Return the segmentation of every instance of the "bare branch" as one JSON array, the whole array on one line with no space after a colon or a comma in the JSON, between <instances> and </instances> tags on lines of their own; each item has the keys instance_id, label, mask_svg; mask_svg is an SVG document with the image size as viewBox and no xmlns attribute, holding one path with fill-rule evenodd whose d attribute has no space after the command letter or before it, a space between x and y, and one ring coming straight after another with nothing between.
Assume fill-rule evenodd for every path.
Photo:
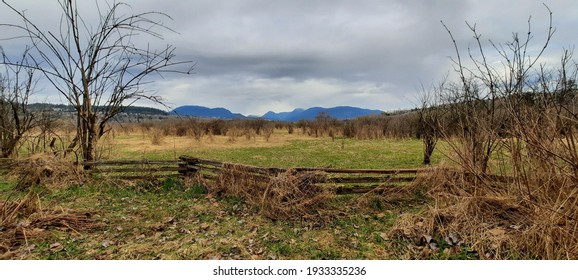
<instances>
[{"instance_id":1,"label":"bare branch","mask_svg":"<svg viewBox=\"0 0 578 280\"><path fill-rule=\"evenodd\" d=\"M94 28L86 22L75 0L59 0L62 14L58 31L45 30L36 24L28 17L6 1L1 2L22 20L22 24L9 23L0 25L24 33L16 38L26 37L30 39L29 63L26 67L40 71L62 96L77 110L77 135L85 160L93 159L96 142L103 134L106 123L123 110L127 104L131 104L137 100L146 99L161 103L161 99L144 89L153 76L161 76L167 73L190 74L194 65L194 61L175 61L175 47L169 44L160 49L151 49L149 45L142 47L136 46L133 42L136 37L144 36L154 39L163 39L162 33L166 31L175 32L157 19L172 19L166 14L155 11L131 14L123 13L122 9L131 9L130 5L120 2L107 3L105 8L95 1L99 17L98 25ZM99 106L104 106L105 110L94 110Z\"/></svg>"}]
</instances>

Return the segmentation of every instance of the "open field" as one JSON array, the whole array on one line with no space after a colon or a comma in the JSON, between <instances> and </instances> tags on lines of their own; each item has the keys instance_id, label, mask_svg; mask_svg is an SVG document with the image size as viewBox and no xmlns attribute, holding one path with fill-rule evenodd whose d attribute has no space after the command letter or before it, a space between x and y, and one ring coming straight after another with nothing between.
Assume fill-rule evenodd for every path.
<instances>
[{"instance_id":1,"label":"open field","mask_svg":"<svg viewBox=\"0 0 578 280\"><path fill-rule=\"evenodd\" d=\"M561 175L554 174L528 197L520 195L519 181L500 181L436 169L455 165L444 155L449 155L447 143L440 143L432 158L434 172L428 172L411 184L363 194L329 196L313 215L301 218L277 219L263 212L262 196L249 198L200 186L195 180L163 179L156 181L134 181L116 180L102 176L90 179L68 160L44 155L31 157L32 171L18 167L0 180L0 258L5 259L564 259L577 257L576 240L572 230L575 226L572 210L578 205L575 189L568 186ZM280 168L303 167L376 169L421 168L422 142L414 139L392 139L358 140L346 138L312 137L278 130L267 140L259 136L253 137L205 136L200 142L189 136L164 136L159 144L151 136L141 133L123 134L104 140L100 151L102 160L125 159L171 160L183 155L226 162ZM279 177L275 183L277 188L291 182ZM558 199L542 202L553 193Z\"/></svg>"},{"instance_id":2,"label":"open field","mask_svg":"<svg viewBox=\"0 0 578 280\"><path fill-rule=\"evenodd\" d=\"M166 136L162 145L153 145L149 136L141 134L119 135L109 142L110 146L103 148L103 159L176 159L182 155L204 158L228 162L248 164L260 166L289 167L323 167L346 168L408 168L421 167L422 155L422 142L416 139L382 140L332 139L328 137L314 138L297 134L288 134L283 131L276 131L269 141L259 136L248 140L244 137L239 137L233 143L228 136L216 136L206 137L200 142L190 137ZM436 153L433 159L433 163L439 163L442 157Z\"/></svg>"},{"instance_id":3,"label":"open field","mask_svg":"<svg viewBox=\"0 0 578 280\"><path fill-rule=\"evenodd\" d=\"M357 196L340 196L331 202L332 216L320 221L273 221L259 214L259 210L236 197L219 197L203 194L203 190L193 184L174 179L168 179L157 182L94 181L68 186L54 185L33 187L29 191L36 196L32 203L43 209L70 209L88 214L99 227L84 231L71 228L42 228L42 238L20 238L13 250L4 249L4 258L47 259L401 259L424 257L433 258L473 258L467 251L449 254L441 249L438 253L411 245L405 240L391 237L389 233L399 213L419 211L426 201L423 196L405 197L401 201L382 199L371 195ZM316 138L278 133L269 140L240 138L232 143L225 137L215 137L198 142L188 137L165 137L163 145L152 145L149 137L141 135L120 135L110 142L110 159L170 159L183 154L212 159L263 166L290 167L379 168L398 168L419 167L421 150L420 142L413 140L372 140L362 141L347 139ZM27 191L15 191L13 180L2 180L1 200L18 201L28 195ZM32 220L23 215L22 220Z\"/></svg>"},{"instance_id":4,"label":"open field","mask_svg":"<svg viewBox=\"0 0 578 280\"><path fill-rule=\"evenodd\" d=\"M578 259L578 66L571 50L564 48L557 60L547 48L560 46L555 36L554 10L545 5L543 36L533 37L529 18L526 37L514 32L510 41L481 40L483 31L466 22L470 42L464 42L464 33L444 21L440 22L452 43L451 72L414 93L396 81L379 80L368 63L389 61L356 59L344 53L337 62L361 61L352 67L328 63L324 73L323 58L313 71L288 71L295 66L308 66L302 61L271 71L263 71L284 60L241 69L224 63L206 74L229 79L221 83L207 76L198 87L186 87L184 78L149 88L159 74L192 74L197 62L173 60L177 44L167 44L156 51L154 43L139 47L131 36L143 35L159 39L170 27L151 17L170 17L162 12L132 14L119 11L128 5L113 4L100 11L95 25L78 13L74 0L61 1L62 14L59 27L42 26L21 9L1 1L22 22L1 24L18 32L12 39L30 38L32 45L2 52L5 74L0 75L0 259L495 259ZM167 114L156 109L130 108L137 104L176 105L210 96L243 111L283 108L287 100L257 98L261 92L298 97L301 91L313 106L324 106L328 97L332 103L411 108L358 117L359 108L344 106L328 109L319 107L278 114L280 121L268 116L244 118L223 108L180 107ZM28 104L39 85L53 86L45 102L65 101L68 105ZM237 90L213 90L222 86L247 88L245 95L218 94ZM367 77L363 83L342 83L345 77ZM398 74L424 72L411 66ZM446 71L429 67L437 75ZM352 54L368 56L351 48ZM502 62L495 69L495 56ZM23 51L20 60L13 51ZM218 48L207 53L218 54Z\"/></svg>"}]
</instances>

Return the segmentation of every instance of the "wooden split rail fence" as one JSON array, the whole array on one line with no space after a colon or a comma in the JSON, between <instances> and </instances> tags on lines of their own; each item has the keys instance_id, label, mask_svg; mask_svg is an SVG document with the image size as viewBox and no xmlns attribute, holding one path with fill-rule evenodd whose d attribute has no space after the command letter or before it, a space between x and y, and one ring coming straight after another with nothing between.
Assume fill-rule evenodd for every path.
<instances>
[{"instance_id":1,"label":"wooden split rail fence","mask_svg":"<svg viewBox=\"0 0 578 280\"><path fill-rule=\"evenodd\" d=\"M421 169L387 169L383 170L369 169L346 169L324 168L293 168L289 169L270 167L261 167L238 164L233 164L187 156L183 156L178 160L130 160L85 162L84 166L92 175L105 176L118 179L155 179L171 177L197 176L205 180L215 182L221 173L225 170L254 178L256 180L266 181L273 177L290 170L297 172L318 172L326 175L323 180L315 183L325 185L332 188L338 194L366 193L378 187L407 184L413 182Z\"/></svg>"},{"instance_id":2,"label":"wooden split rail fence","mask_svg":"<svg viewBox=\"0 0 578 280\"><path fill-rule=\"evenodd\" d=\"M0 158L0 175L5 175L9 173L17 164L17 161L13 159L7 158Z\"/></svg>"},{"instance_id":3,"label":"wooden split rail fence","mask_svg":"<svg viewBox=\"0 0 578 280\"><path fill-rule=\"evenodd\" d=\"M338 194L366 193L374 190L379 187L383 187L407 184L413 182L416 178L418 173L426 169L385 169L381 170L373 169L347 169L325 168L304 168L300 167L287 169L283 168L267 167L260 167L248 165L223 163L223 162L183 156L179 158L185 163L184 166L187 170L185 173L189 175L195 175L210 181L216 181L221 173L224 171L236 173L243 176L249 176L256 180L261 180L266 183L270 178L289 171L296 172L316 172L325 175L323 179L313 182L316 184L321 184L331 188Z\"/></svg>"},{"instance_id":4,"label":"wooden split rail fence","mask_svg":"<svg viewBox=\"0 0 578 280\"><path fill-rule=\"evenodd\" d=\"M284 168L250 166L251 165L233 164L186 156L182 156L177 160L123 160L87 162L81 163L92 175L131 180L140 179L148 180L172 177L180 177L195 176L215 183L223 171L233 172L266 182L272 178L290 170L294 172L317 172L324 175L322 180L314 182L331 188L338 194L364 193L369 192L381 187L398 186L408 184L414 181L420 173L431 171L431 169L350 169L322 168L304 168L300 167L288 169ZM483 179L493 182L504 183L514 182L514 177L487 174ZM15 166L15 160L0 160L0 174L6 173ZM476 175L457 171L452 171L460 176L473 177Z\"/></svg>"},{"instance_id":5,"label":"wooden split rail fence","mask_svg":"<svg viewBox=\"0 0 578 280\"><path fill-rule=\"evenodd\" d=\"M184 162L179 160L120 160L116 161L103 161L87 162L83 163L85 169L94 175L99 175L106 176L117 179L135 180L142 179L146 180L173 177L181 177L186 175L187 169Z\"/></svg>"}]
</instances>

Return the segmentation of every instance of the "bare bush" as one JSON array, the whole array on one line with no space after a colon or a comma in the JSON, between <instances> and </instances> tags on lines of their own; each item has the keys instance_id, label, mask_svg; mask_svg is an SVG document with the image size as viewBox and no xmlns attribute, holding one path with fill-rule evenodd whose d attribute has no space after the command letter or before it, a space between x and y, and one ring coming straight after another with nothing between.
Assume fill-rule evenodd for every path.
<instances>
[{"instance_id":1,"label":"bare bush","mask_svg":"<svg viewBox=\"0 0 578 280\"><path fill-rule=\"evenodd\" d=\"M163 130L154 128L156 129L152 129L150 133L151 140L151 144L154 145L163 145L165 142L165 138L166 136Z\"/></svg>"},{"instance_id":2,"label":"bare bush","mask_svg":"<svg viewBox=\"0 0 578 280\"><path fill-rule=\"evenodd\" d=\"M0 157L9 157L15 152L17 147L21 142L26 133L30 131L38 125L38 121L33 112L28 107L28 101L33 92L36 81L34 77L35 69L26 68L24 63L26 63L28 54L28 50L25 51L21 58L22 62L15 63L11 62L1 48L4 63L6 72L0 75Z\"/></svg>"},{"instance_id":3,"label":"bare bush","mask_svg":"<svg viewBox=\"0 0 578 280\"><path fill-rule=\"evenodd\" d=\"M578 259L578 241L576 237L578 202L576 187L578 183L576 137L578 124L576 79L578 74L578 65L571 58L571 52L565 50L558 66L537 65L538 60L548 45L554 32L551 11L549 29L541 49L531 57L528 47L532 38L530 30L523 39L515 32L511 41L501 45L489 43L504 61L499 70L489 65L480 36L475 27L468 24L478 48L477 56L469 48L468 53L472 67L467 67L461 59L457 45L454 40L457 58L453 61L460 81L448 84L441 93L445 102L437 107L447 116L439 119L440 133L454 153L460 172L435 172L422 183L431 187L429 195L436 203L422 215L408 215L397 224L402 228L410 224L419 225L418 229L404 230L408 232L436 235L440 238L456 232L479 253L481 258L496 259L511 258Z\"/></svg>"},{"instance_id":4,"label":"bare bush","mask_svg":"<svg viewBox=\"0 0 578 280\"><path fill-rule=\"evenodd\" d=\"M190 132L192 136L196 141L200 141L205 134L207 133L207 129L203 123L196 119L190 119L189 122L190 128Z\"/></svg>"},{"instance_id":5,"label":"bare bush","mask_svg":"<svg viewBox=\"0 0 578 280\"><path fill-rule=\"evenodd\" d=\"M423 158L423 164L428 166L431 162L431 158L441 134L442 127L440 127L440 120L443 116L443 110L439 107L442 103L438 99L441 95L444 89L445 80L437 86L433 86L428 92L422 86L423 93L421 99L421 108L417 111L418 117L418 123L417 138L421 138L424 145Z\"/></svg>"},{"instance_id":6,"label":"bare bush","mask_svg":"<svg viewBox=\"0 0 578 280\"><path fill-rule=\"evenodd\" d=\"M262 135L268 143L275 130L275 126L271 123L267 124L262 128Z\"/></svg>"},{"instance_id":7,"label":"bare bush","mask_svg":"<svg viewBox=\"0 0 578 280\"><path fill-rule=\"evenodd\" d=\"M235 143L240 136L242 136L242 132L241 129L234 127L227 129L227 143Z\"/></svg>"}]
</instances>

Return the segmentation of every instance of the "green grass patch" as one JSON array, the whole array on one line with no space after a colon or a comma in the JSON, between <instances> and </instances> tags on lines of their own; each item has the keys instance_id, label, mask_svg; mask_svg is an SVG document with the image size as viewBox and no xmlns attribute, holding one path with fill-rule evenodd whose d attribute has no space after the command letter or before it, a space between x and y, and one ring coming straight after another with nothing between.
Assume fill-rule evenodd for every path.
<instances>
[{"instance_id":1,"label":"green grass patch","mask_svg":"<svg viewBox=\"0 0 578 280\"><path fill-rule=\"evenodd\" d=\"M343 214L327 223L271 221L259 214L259 210L250 207L241 199L233 197L215 198L201 194L201 190L177 181L161 181L157 188L144 188L136 184L126 185L107 183L95 183L58 189L41 195L41 202L44 207L55 207L92 213L94 220L103 224L101 228L87 232L76 232L72 230L48 230L48 235L39 240L30 240L28 246L18 252L18 257L28 259L261 259L387 259L392 257L387 249L390 245L380 235L390 229L397 215L395 211L389 210L382 212L372 211L362 214L346 201L339 201L343 208Z\"/></svg>"},{"instance_id":2,"label":"green grass patch","mask_svg":"<svg viewBox=\"0 0 578 280\"><path fill-rule=\"evenodd\" d=\"M177 156L184 155L222 161L262 166L287 167L321 167L344 168L376 168L380 169L393 168L413 168L421 166L423 154L421 141L413 139L399 140L360 140L346 139L333 141L328 138L308 140L291 140L279 146L269 147L246 147L232 144L218 149L200 146L175 151L167 150L139 154L135 152L125 153L120 152L119 157L124 158L171 159ZM433 160L434 164L439 162L441 157L434 153Z\"/></svg>"},{"instance_id":3,"label":"green grass patch","mask_svg":"<svg viewBox=\"0 0 578 280\"><path fill-rule=\"evenodd\" d=\"M177 179L145 181L117 181L101 178L96 182L47 190L39 193L42 204L47 207L58 207L91 213L94 220L102 224L101 228L88 232L53 230L42 240L30 240L27 248L18 252L19 258L32 259L394 259L405 258L404 241L393 241L385 238L401 211L414 211L423 206L423 199L418 197L412 205L402 205L380 200L360 205L356 195L338 197L331 203L341 214L322 222L286 222L269 220L238 197L214 197L207 195L204 187ZM167 146L155 151L130 151L130 145L114 144L114 159L172 159L180 155L261 166L290 167L364 168L371 169L410 168L422 167L422 143L418 140L364 140L319 138L315 139L296 139L259 147L242 143L220 144L217 148L207 144L192 145L173 149ZM8 181L0 181L0 198L17 197L12 190L15 184ZM130 141L137 141L144 136L131 136ZM439 162L441 157L434 154L433 163Z\"/></svg>"}]
</instances>

